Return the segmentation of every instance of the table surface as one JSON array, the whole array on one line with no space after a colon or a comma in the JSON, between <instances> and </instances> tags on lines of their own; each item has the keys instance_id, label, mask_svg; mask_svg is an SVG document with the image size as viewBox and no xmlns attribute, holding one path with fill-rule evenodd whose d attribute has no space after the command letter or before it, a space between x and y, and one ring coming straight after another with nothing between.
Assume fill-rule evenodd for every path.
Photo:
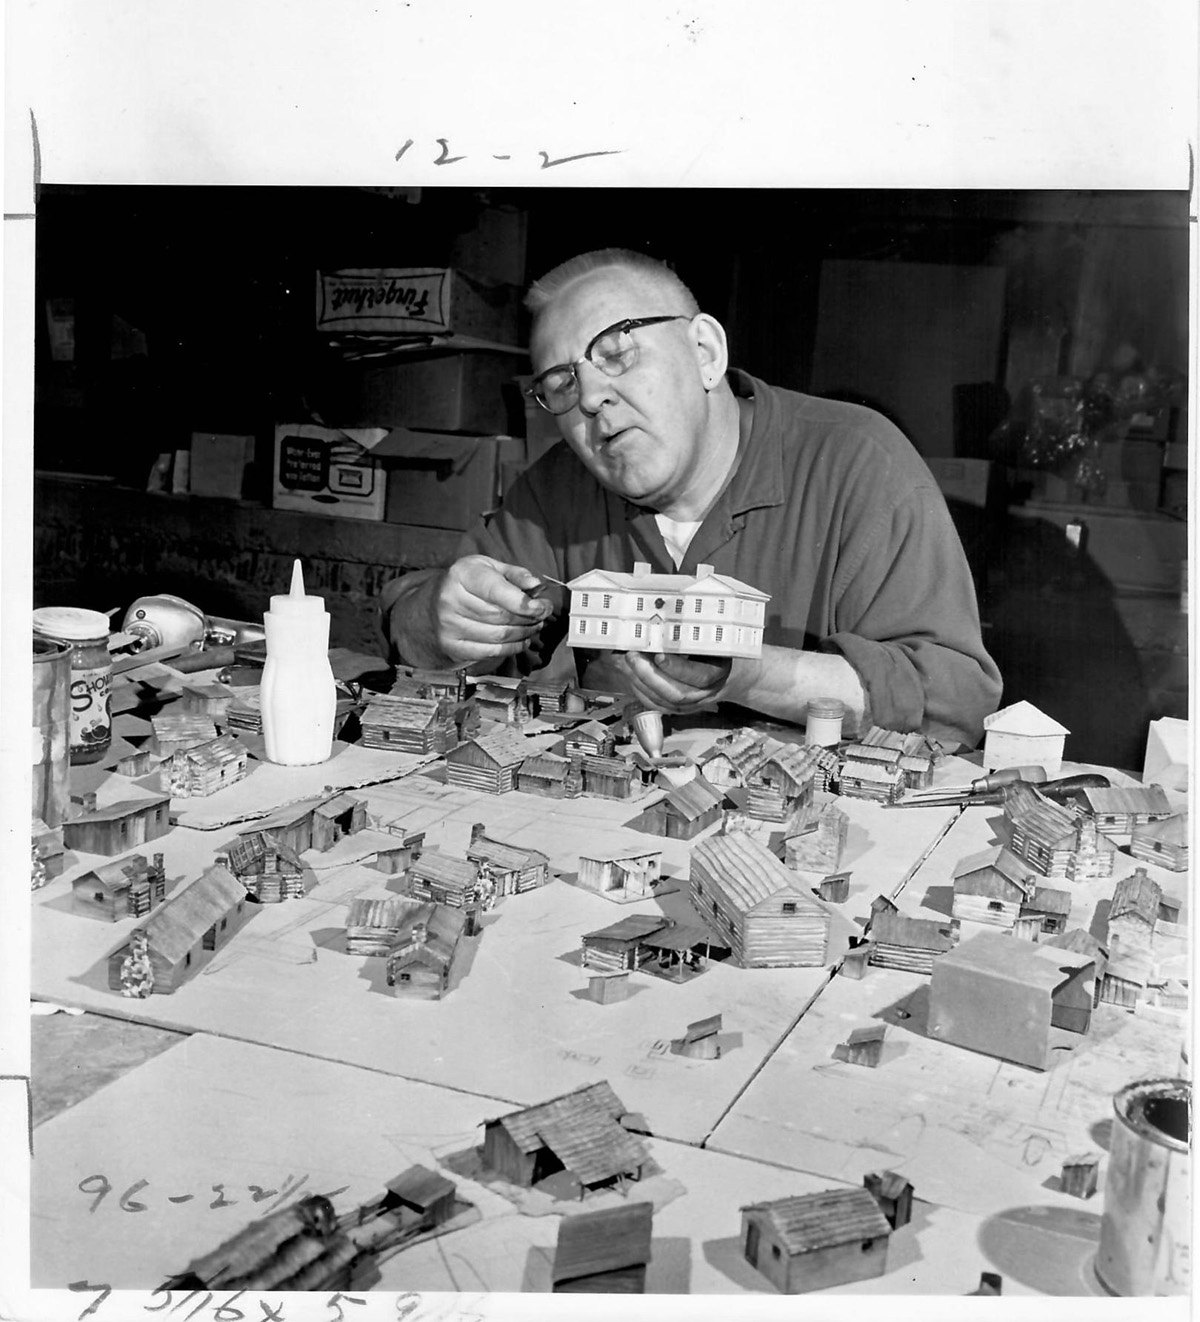
<instances>
[{"instance_id":1,"label":"table surface","mask_svg":"<svg viewBox=\"0 0 1200 1322\"><path fill-rule=\"evenodd\" d=\"M519 793L495 796L447 786L443 765L348 747L318 770L257 765L248 780L207 800L176 800L171 809L185 821L140 852L163 852L171 895L269 806L302 798L320 786L353 787L372 817L426 831L426 846L461 854L477 821L494 837L546 852L555 878L545 888L505 898L486 916L465 976L441 1002L397 1001L384 984L383 961L344 953L344 915L353 898L396 896L402 880L369 867L381 835L367 830L305 856L307 895L260 909L241 931L176 993L130 1001L107 988L107 955L125 942L135 919L106 923L72 911L71 880L108 860L73 852L62 875L34 893L32 991L35 1004L30 1260L35 1293L98 1279L119 1290L149 1291L275 1203L324 1189L342 1211L377 1197L386 1181L413 1162L447 1171L480 1213L473 1224L406 1250L385 1262L377 1291L546 1292L559 1219L578 1208L492 1181L473 1158L486 1120L603 1078L645 1123L659 1173L638 1188L656 1207L647 1293L776 1295L738 1253L739 1208L748 1202L860 1183L868 1171L894 1169L914 1184L914 1220L892 1234L885 1275L827 1293L965 1295L987 1270L1003 1274L1005 1294L1099 1295L1092 1266L1104 1193L1080 1202L1057 1188L1063 1157L1107 1148L1113 1092L1135 1078L1185 1073L1186 1032L1181 1014L1101 1005L1075 1050L1044 1074L930 1039L923 1030L928 977L878 968L856 982L825 968L745 970L720 961L682 985L637 971L627 1000L602 1006L586 998L579 937L633 913L695 920L686 897L690 843L647 835L638 822L647 801L548 800ZM882 893L909 915L949 919L950 877L958 860L1004 838L998 809L898 809L842 797L851 824L842 866L851 870L851 896L832 910L831 964ZM573 884L581 852L661 847L664 879L654 898L621 906ZM1112 880L1074 885L1069 926L1098 929L1115 880L1142 865L1122 850ZM721 1013L723 1052L718 1060L685 1059L668 1048L690 1022ZM876 1069L841 1062L834 1050L856 1028L885 1023L884 1055ZM87 776L101 803L153 791L101 768ZM179 680L161 665L133 675L139 694L171 700ZM117 718L123 747L146 739L150 727L134 709ZM938 765L937 783L963 783L979 768L953 756ZM667 746L694 755L716 736L708 730L675 733ZM1150 869L1165 891L1188 903L1188 875ZM1170 972L1187 979L1187 951L1161 951ZM780 828L756 824L764 842Z\"/></svg>"}]
</instances>

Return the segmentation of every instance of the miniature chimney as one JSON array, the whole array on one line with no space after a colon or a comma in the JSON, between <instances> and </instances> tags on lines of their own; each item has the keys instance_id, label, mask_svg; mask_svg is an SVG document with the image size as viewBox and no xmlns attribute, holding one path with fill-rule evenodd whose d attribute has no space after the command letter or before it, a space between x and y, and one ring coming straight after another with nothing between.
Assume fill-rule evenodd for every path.
<instances>
[{"instance_id":1,"label":"miniature chimney","mask_svg":"<svg viewBox=\"0 0 1200 1322\"><path fill-rule=\"evenodd\" d=\"M470 842L474 843L485 836L486 827L485 823L477 822L472 825L471 832Z\"/></svg>"},{"instance_id":2,"label":"miniature chimney","mask_svg":"<svg viewBox=\"0 0 1200 1322\"><path fill-rule=\"evenodd\" d=\"M162 852L153 854L154 869L161 871L164 869L164 856Z\"/></svg>"},{"instance_id":3,"label":"miniature chimney","mask_svg":"<svg viewBox=\"0 0 1200 1322\"><path fill-rule=\"evenodd\" d=\"M633 577L640 577L648 576L651 571L651 567L648 562L636 561L633 567Z\"/></svg>"},{"instance_id":4,"label":"miniature chimney","mask_svg":"<svg viewBox=\"0 0 1200 1322\"><path fill-rule=\"evenodd\" d=\"M697 564L695 579L701 579L713 575L715 571L713 565L709 564Z\"/></svg>"},{"instance_id":5,"label":"miniature chimney","mask_svg":"<svg viewBox=\"0 0 1200 1322\"><path fill-rule=\"evenodd\" d=\"M413 926L411 934L411 946L418 947L422 946L426 943L428 934L426 924L422 922L418 922Z\"/></svg>"},{"instance_id":6,"label":"miniature chimney","mask_svg":"<svg viewBox=\"0 0 1200 1322\"><path fill-rule=\"evenodd\" d=\"M84 813L88 813L95 812L97 808L97 796L95 791L88 791L76 796L71 796L73 801L78 804Z\"/></svg>"}]
</instances>

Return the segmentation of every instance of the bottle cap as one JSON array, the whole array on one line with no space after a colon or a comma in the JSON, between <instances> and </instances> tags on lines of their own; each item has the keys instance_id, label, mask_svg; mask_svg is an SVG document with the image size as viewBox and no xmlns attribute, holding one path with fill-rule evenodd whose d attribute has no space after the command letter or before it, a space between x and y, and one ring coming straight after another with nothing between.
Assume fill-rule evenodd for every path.
<instances>
[{"instance_id":1,"label":"bottle cap","mask_svg":"<svg viewBox=\"0 0 1200 1322\"><path fill-rule=\"evenodd\" d=\"M844 704L841 700L833 698L820 698L809 701L807 713L810 718L841 719L844 715L845 709Z\"/></svg>"},{"instance_id":2,"label":"bottle cap","mask_svg":"<svg viewBox=\"0 0 1200 1322\"><path fill-rule=\"evenodd\" d=\"M45 607L32 611L33 630L44 636L70 642L106 639L110 631L109 617L101 612L82 608L66 607Z\"/></svg>"},{"instance_id":3,"label":"bottle cap","mask_svg":"<svg viewBox=\"0 0 1200 1322\"><path fill-rule=\"evenodd\" d=\"M325 605L323 597L305 594L301 561L297 558L294 562L289 594L272 595L270 599L270 612L282 618L293 619L312 619L325 614Z\"/></svg>"}]
</instances>

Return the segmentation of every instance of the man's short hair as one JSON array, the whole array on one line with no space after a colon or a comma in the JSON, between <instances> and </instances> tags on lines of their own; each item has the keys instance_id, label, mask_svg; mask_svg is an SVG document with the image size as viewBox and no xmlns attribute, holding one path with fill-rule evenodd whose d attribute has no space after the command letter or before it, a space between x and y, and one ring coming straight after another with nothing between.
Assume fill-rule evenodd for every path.
<instances>
[{"instance_id":1,"label":"man's short hair","mask_svg":"<svg viewBox=\"0 0 1200 1322\"><path fill-rule=\"evenodd\" d=\"M567 260L533 282L525 298L525 307L536 317L570 285L593 272L616 268L630 271L641 276L659 287L679 304L680 311L691 317L699 313L700 307L692 292L669 265L643 253L622 248L607 248L581 254Z\"/></svg>"}]
</instances>

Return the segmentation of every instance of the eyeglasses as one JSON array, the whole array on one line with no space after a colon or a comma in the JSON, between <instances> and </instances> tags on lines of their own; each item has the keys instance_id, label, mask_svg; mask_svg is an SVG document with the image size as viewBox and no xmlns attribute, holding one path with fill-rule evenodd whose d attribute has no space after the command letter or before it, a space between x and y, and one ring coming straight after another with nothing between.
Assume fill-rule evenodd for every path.
<instances>
[{"instance_id":1,"label":"eyeglasses","mask_svg":"<svg viewBox=\"0 0 1200 1322\"><path fill-rule=\"evenodd\" d=\"M602 330L589 343L582 357L573 362L554 366L537 376L524 393L534 398L541 407L556 416L570 411L579 401L580 393L577 366L586 361L611 378L621 376L635 365L639 356L638 345L630 333L635 329L676 320L692 320L688 316L674 314L641 318L626 319Z\"/></svg>"}]
</instances>

